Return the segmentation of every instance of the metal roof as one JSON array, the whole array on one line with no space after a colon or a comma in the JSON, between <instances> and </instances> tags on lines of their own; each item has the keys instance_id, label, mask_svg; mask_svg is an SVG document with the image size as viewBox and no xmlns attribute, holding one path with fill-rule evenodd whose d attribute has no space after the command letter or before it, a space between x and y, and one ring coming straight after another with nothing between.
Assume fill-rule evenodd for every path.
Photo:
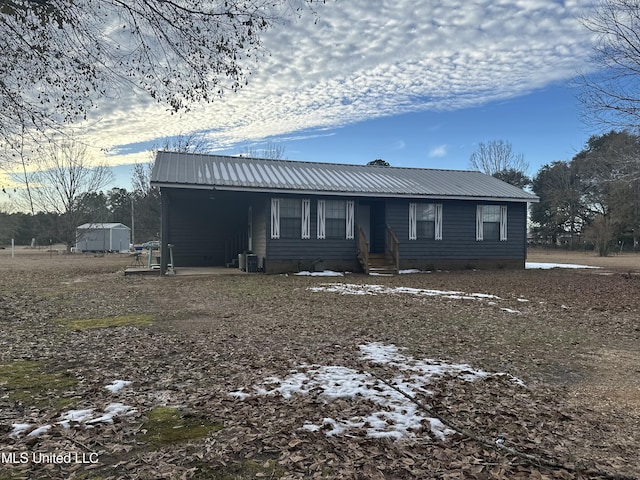
<instances>
[{"instance_id":1,"label":"metal roof","mask_svg":"<svg viewBox=\"0 0 640 480\"><path fill-rule=\"evenodd\" d=\"M125 230L130 228L121 223L86 223L77 227L77 229L112 229L116 228L120 229L124 228Z\"/></svg>"},{"instance_id":2,"label":"metal roof","mask_svg":"<svg viewBox=\"0 0 640 480\"><path fill-rule=\"evenodd\" d=\"M475 171L444 170L364 165L353 165L212 155L158 151L151 176L151 185L161 187L283 193L294 193L357 196L424 198L443 198L493 200L505 200L523 202L538 202L538 197L488 175Z\"/></svg>"}]
</instances>

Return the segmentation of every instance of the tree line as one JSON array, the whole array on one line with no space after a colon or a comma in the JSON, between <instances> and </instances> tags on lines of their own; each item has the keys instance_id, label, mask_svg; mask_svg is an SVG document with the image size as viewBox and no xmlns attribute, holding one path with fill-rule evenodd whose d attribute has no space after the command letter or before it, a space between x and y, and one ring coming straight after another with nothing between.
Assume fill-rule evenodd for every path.
<instances>
[{"instance_id":1,"label":"tree line","mask_svg":"<svg viewBox=\"0 0 640 480\"><path fill-rule=\"evenodd\" d=\"M640 137L627 131L613 131L605 134L591 137L584 148L569 161L555 161L543 166L532 180L532 191L540 197L540 202L531 207L531 219L534 224L533 232L539 241L549 244L562 244L573 247L593 246L600 255L605 255L613 249L627 246L637 250L640 237Z\"/></svg>"}]
</instances>

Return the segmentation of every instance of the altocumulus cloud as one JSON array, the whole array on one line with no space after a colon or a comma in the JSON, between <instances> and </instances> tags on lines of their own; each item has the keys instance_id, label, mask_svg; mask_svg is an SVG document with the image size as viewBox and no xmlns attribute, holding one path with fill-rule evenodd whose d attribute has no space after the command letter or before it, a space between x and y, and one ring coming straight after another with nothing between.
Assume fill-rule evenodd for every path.
<instances>
[{"instance_id":1,"label":"altocumulus cloud","mask_svg":"<svg viewBox=\"0 0 640 480\"><path fill-rule=\"evenodd\" d=\"M153 104L147 97L129 91L109 102L83 127L91 144L109 147L146 142L181 132L208 131L213 146L229 146L236 142L339 126L372 118L422 110L454 110L521 95L555 82L573 77L584 64L591 50L590 38L576 17L585 13L592 0L568 0L564 2L541 0L476 0L396 0L390 1L352 0L333 2L318 7L318 22L309 14L278 26L263 37L271 55L260 59L254 68L249 85L236 94L231 93L211 104L196 106L188 113L171 116L163 106ZM110 158L115 163L130 163L131 155ZM432 149L431 156L438 156L443 150L443 146Z\"/></svg>"}]
</instances>

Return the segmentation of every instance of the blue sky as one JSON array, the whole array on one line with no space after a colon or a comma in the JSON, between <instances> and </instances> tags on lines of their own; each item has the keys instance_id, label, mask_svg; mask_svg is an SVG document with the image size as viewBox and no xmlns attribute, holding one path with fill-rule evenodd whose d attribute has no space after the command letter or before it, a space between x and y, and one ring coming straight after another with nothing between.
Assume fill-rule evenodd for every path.
<instances>
[{"instance_id":1,"label":"blue sky","mask_svg":"<svg viewBox=\"0 0 640 480\"><path fill-rule=\"evenodd\" d=\"M194 105L190 112L174 116L136 91L113 91L85 123L75 127L91 146L110 150L106 159L114 168L119 186L130 188L131 163L150 161L150 148L177 134L201 132L212 153L235 155L247 144L257 149L267 141L283 145L286 159L361 164L380 157L396 166L465 169L479 142L502 140L510 142L515 152L524 154L532 175L546 162L570 159L593 133L582 123L572 79L588 70L593 40L577 18L587 14L591 0L380 0L331 0L317 8L317 17L307 13L276 26L263 36L268 55L251 64L250 84L207 105Z\"/></svg>"}]
</instances>

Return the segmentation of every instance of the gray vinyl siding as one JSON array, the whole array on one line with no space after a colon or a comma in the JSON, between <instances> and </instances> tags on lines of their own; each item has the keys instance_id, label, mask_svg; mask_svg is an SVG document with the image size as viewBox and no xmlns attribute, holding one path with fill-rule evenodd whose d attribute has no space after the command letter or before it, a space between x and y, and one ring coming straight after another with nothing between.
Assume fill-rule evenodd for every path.
<instances>
[{"instance_id":1,"label":"gray vinyl siding","mask_svg":"<svg viewBox=\"0 0 640 480\"><path fill-rule=\"evenodd\" d=\"M388 201L387 208L387 222L395 232L400 244L400 250L401 258L410 259L486 259L497 258L501 259L524 258L526 254L526 203L458 201L436 201L443 205L442 224L443 240L425 239L409 240L409 228L408 219L409 201L401 200ZM507 212L507 241L476 241L476 209L478 204L487 204L508 205Z\"/></svg>"},{"instance_id":2,"label":"gray vinyl siding","mask_svg":"<svg viewBox=\"0 0 640 480\"><path fill-rule=\"evenodd\" d=\"M259 267L263 267L264 258L266 257L267 249L267 238L270 226L268 224L270 217L267 204L268 200L263 197L252 203L253 219L253 253L257 254L258 256Z\"/></svg>"},{"instance_id":3,"label":"gray vinyl siding","mask_svg":"<svg viewBox=\"0 0 640 480\"><path fill-rule=\"evenodd\" d=\"M174 244L174 266L224 266L248 248L248 208L252 207L253 253L258 255L259 266L270 272L312 268L314 260L325 260L327 268L350 270L357 269L358 207L367 204L375 218L371 219L371 240L385 235L386 225L390 226L400 242L400 256L406 266L452 261L477 260L481 262L495 259L524 261L526 254L526 202L485 202L458 200L428 201L442 204L442 240L427 239L409 240L409 203L421 201L401 198L391 199L362 198L313 195L297 195L176 189L162 188L163 209L163 263L167 259L166 243ZM272 197L285 198L310 199L310 238L271 238L271 201ZM319 199L355 200L354 239L317 239L317 207ZM507 205L507 241L476 241L476 210L478 204Z\"/></svg>"},{"instance_id":4,"label":"gray vinyl siding","mask_svg":"<svg viewBox=\"0 0 640 480\"><path fill-rule=\"evenodd\" d=\"M270 230L270 196L267 200L266 218L267 222L267 260L298 261L305 265L316 259L329 260L351 260L356 258L356 239L317 239L317 203L318 199L335 200L349 200L349 198L336 197L304 196L290 196L280 195L279 198L295 198L299 199L310 198L310 239L294 238L271 239Z\"/></svg>"}]
</instances>

